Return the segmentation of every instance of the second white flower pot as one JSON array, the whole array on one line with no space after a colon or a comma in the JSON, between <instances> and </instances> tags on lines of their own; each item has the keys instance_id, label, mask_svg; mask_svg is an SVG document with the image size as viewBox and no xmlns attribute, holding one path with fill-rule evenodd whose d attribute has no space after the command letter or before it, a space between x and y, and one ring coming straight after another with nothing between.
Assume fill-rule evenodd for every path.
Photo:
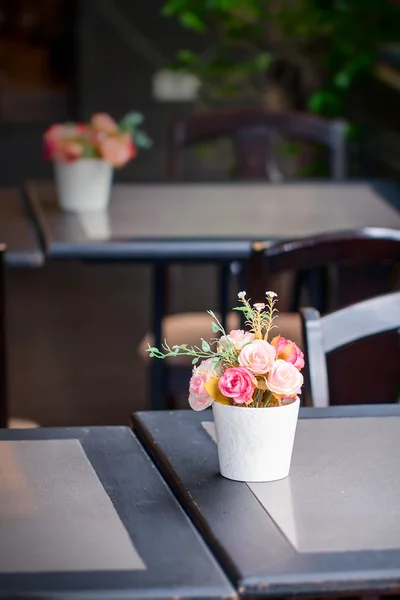
<instances>
[{"instance_id":1,"label":"second white flower pot","mask_svg":"<svg viewBox=\"0 0 400 600\"><path fill-rule=\"evenodd\" d=\"M55 162L55 177L58 195L58 200L61 208L66 211L82 213L84 212L103 211L107 208L110 198L113 170L112 165L101 159L80 159L70 163Z\"/></svg>"},{"instance_id":2,"label":"second white flower pot","mask_svg":"<svg viewBox=\"0 0 400 600\"><path fill-rule=\"evenodd\" d=\"M279 407L261 408L251 408L226 405L214 402L212 406L215 424L220 470L221 474L226 478L238 481L255 482L264 482L282 479L288 476L289 472L296 429L300 402L298 398L292 402Z\"/></svg>"}]
</instances>

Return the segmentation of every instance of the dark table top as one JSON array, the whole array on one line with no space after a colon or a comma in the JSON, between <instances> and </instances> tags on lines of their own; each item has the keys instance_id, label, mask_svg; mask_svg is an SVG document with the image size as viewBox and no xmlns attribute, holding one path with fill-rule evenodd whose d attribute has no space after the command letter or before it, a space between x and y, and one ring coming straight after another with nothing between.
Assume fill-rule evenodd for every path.
<instances>
[{"instance_id":1,"label":"dark table top","mask_svg":"<svg viewBox=\"0 0 400 600\"><path fill-rule=\"evenodd\" d=\"M115 184L109 210L101 213L72 214L60 211L57 205L55 188L51 183L34 182L27 185L28 195L49 256L61 258L85 258L147 260L163 259L167 260L243 258L249 254L251 242L269 239L301 237L322 232L346 228L371 226L400 228L400 213L392 206L397 203L400 207L400 188L395 184L382 182L326 183L293 183L278 185L263 183L171 184Z\"/></svg>"},{"instance_id":2,"label":"dark table top","mask_svg":"<svg viewBox=\"0 0 400 600\"><path fill-rule=\"evenodd\" d=\"M43 263L43 255L35 229L35 225L29 215L22 195L18 189L10 188L0 188L0 243L7 244L6 263L12 266L31 267L41 266Z\"/></svg>"},{"instance_id":3,"label":"dark table top","mask_svg":"<svg viewBox=\"0 0 400 600\"><path fill-rule=\"evenodd\" d=\"M352 595L368 592L400 591L400 466L398 448L400 436L400 405L369 405L340 407L302 409L296 435L291 471L288 478L277 482L248 484L224 479L219 473L211 410L202 412L184 411L139 413L133 416L134 428L175 493L242 595L250 597L287 596L298 594L320 595L330 592Z\"/></svg>"},{"instance_id":4,"label":"dark table top","mask_svg":"<svg viewBox=\"0 0 400 600\"><path fill-rule=\"evenodd\" d=\"M129 429L124 427L95 427L91 428L17 430L0 430L0 598L47 598L145 599L154 598L231 598L235 592L205 544L177 502L137 440Z\"/></svg>"}]
</instances>

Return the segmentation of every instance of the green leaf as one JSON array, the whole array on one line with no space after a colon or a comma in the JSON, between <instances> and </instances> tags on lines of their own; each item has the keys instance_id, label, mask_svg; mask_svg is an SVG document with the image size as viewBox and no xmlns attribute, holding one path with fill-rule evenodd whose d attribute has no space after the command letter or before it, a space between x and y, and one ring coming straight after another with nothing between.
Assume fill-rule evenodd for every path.
<instances>
[{"instance_id":1,"label":"green leaf","mask_svg":"<svg viewBox=\"0 0 400 600\"><path fill-rule=\"evenodd\" d=\"M203 338L202 340L202 346L201 346L203 351L206 352L210 351L210 346L208 342L206 342Z\"/></svg>"},{"instance_id":2,"label":"green leaf","mask_svg":"<svg viewBox=\"0 0 400 600\"><path fill-rule=\"evenodd\" d=\"M337 92L336 94L329 90L322 89L314 93L308 100L308 107L311 112L324 115L330 117L334 117L338 116L341 112L342 102Z\"/></svg>"},{"instance_id":3,"label":"green leaf","mask_svg":"<svg viewBox=\"0 0 400 600\"><path fill-rule=\"evenodd\" d=\"M185 11L179 15L179 19L182 26L188 29L201 33L205 31L206 27L205 22L194 12L189 11Z\"/></svg>"},{"instance_id":4,"label":"green leaf","mask_svg":"<svg viewBox=\"0 0 400 600\"><path fill-rule=\"evenodd\" d=\"M150 137L144 132L140 130L134 132L134 137L135 145L139 148L148 148L152 147L153 143Z\"/></svg>"},{"instance_id":5,"label":"green leaf","mask_svg":"<svg viewBox=\"0 0 400 600\"><path fill-rule=\"evenodd\" d=\"M350 86L352 82L352 77L351 73L344 71L340 71L342 72L337 73L333 81L334 85L338 88L343 90L347 90Z\"/></svg>"},{"instance_id":6,"label":"green leaf","mask_svg":"<svg viewBox=\"0 0 400 600\"><path fill-rule=\"evenodd\" d=\"M198 58L197 54L190 50L186 49L181 49L177 54L177 59L181 62L188 66L191 65L197 64L198 60Z\"/></svg>"},{"instance_id":7,"label":"green leaf","mask_svg":"<svg viewBox=\"0 0 400 600\"><path fill-rule=\"evenodd\" d=\"M182 10L186 8L187 4L187 0L169 0L164 6L162 10L162 14L165 16L171 16L178 13Z\"/></svg>"},{"instance_id":8,"label":"green leaf","mask_svg":"<svg viewBox=\"0 0 400 600\"><path fill-rule=\"evenodd\" d=\"M271 63L272 59L272 55L266 52L262 52L257 55L254 59L253 63L256 70L264 72L268 69Z\"/></svg>"},{"instance_id":9,"label":"green leaf","mask_svg":"<svg viewBox=\"0 0 400 600\"><path fill-rule=\"evenodd\" d=\"M231 310L234 310L244 312L248 312L248 309L245 307L236 307Z\"/></svg>"},{"instance_id":10,"label":"green leaf","mask_svg":"<svg viewBox=\"0 0 400 600\"><path fill-rule=\"evenodd\" d=\"M199 359L200 358L196 357L192 360L192 363L193 365L197 363Z\"/></svg>"},{"instance_id":11,"label":"green leaf","mask_svg":"<svg viewBox=\"0 0 400 600\"><path fill-rule=\"evenodd\" d=\"M212 370L215 370L218 365L220 361L220 358L218 357L214 357L211 362L211 366Z\"/></svg>"},{"instance_id":12,"label":"green leaf","mask_svg":"<svg viewBox=\"0 0 400 600\"><path fill-rule=\"evenodd\" d=\"M84 146L83 149L83 158L92 158L96 157L96 152L94 148L89 146Z\"/></svg>"},{"instance_id":13,"label":"green leaf","mask_svg":"<svg viewBox=\"0 0 400 600\"><path fill-rule=\"evenodd\" d=\"M142 114L137 112L130 112L121 119L119 123L120 128L124 131L132 132L132 131L145 120Z\"/></svg>"},{"instance_id":14,"label":"green leaf","mask_svg":"<svg viewBox=\"0 0 400 600\"><path fill-rule=\"evenodd\" d=\"M219 326L214 322L213 321L211 325L213 333L218 333L220 330Z\"/></svg>"}]
</instances>

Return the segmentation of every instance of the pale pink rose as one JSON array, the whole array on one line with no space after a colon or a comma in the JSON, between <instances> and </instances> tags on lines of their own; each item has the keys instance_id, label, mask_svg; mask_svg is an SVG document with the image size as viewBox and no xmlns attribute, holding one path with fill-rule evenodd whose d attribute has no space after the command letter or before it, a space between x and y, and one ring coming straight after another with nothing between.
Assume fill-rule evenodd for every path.
<instances>
[{"instance_id":1,"label":"pale pink rose","mask_svg":"<svg viewBox=\"0 0 400 600\"><path fill-rule=\"evenodd\" d=\"M216 375L215 370L212 369L212 359L205 359L199 366L194 368L192 376L189 385L189 403L192 409L198 411L206 409L212 404L213 400L209 395L204 385L211 376Z\"/></svg>"},{"instance_id":2,"label":"pale pink rose","mask_svg":"<svg viewBox=\"0 0 400 600\"><path fill-rule=\"evenodd\" d=\"M279 396L288 397L299 394L301 392L301 388L303 384L303 376L297 368L291 363L281 359L277 359L269 372L267 376L267 385L270 391Z\"/></svg>"},{"instance_id":3,"label":"pale pink rose","mask_svg":"<svg viewBox=\"0 0 400 600\"><path fill-rule=\"evenodd\" d=\"M118 126L114 119L105 113L98 113L93 115L91 121L91 125L95 131L102 132L110 134L117 133L119 130Z\"/></svg>"},{"instance_id":4,"label":"pale pink rose","mask_svg":"<svg viewBox=\"0 0 400 600\"><path fill-rule=\"evenodd\" d=\"M243 404L249 401L253 396L255 385L255 379L253 373L248 369L244 367L233 367L226 370L218 381L218 387L222 394L228 398L232 398L235 404Z\"/></svg>"},{"instance_id":5,"label":"pale pink rose","mask_svg":"<svg viewBox=\"0 0 400 600\"><path fill-rule=\"evenodd\" d=\"M255 338L255 334L253 333L237 329L239 330L233 330L226 336L221 336L219 341L219 345L226 346L228 342L232 343L239 352L246 344L252 342Z\"/></svg>"},{"instance_id":6,"label":"pale pink rose","mask_svg":"<svg viewBox=\"0 0 400 600\"><path fill-rule=\"evenodd\" d=\"M129 134L122 134L117 136L104 137L99 139L99 146L100 152L103 158L115 167L122 167L131 159L135 157L137 152L135 147Z\"/></svg>"},{"instance_id":7,"label":"pale pink rose","mask_svg":"<svg viewBox=\"0 0 400 600\"><path fill-rule=\"evenodd\" d=\"M204 410L210 406L213 403L214 399L207 395L206 397L192 393L191 394L190 392L188 401L191 408L196 411L200 411Z\"/></svg>"},{"instance_id":8,"label":"pale pink rose","mask_svg":"<svg viewBox=\"0 0 400 600\"><path fill-rule=\"evenodd\" d=\"M244 346L239 355L238 360L241 366L248 368L255 375L260 375L268 373L274 363L276 356L276 351L274 347L266 341L262 340L255 340L245 346Z\"/></svg>"},{"instance_id":9,"label":"pale pink rose","mask_svg":"<svg viewBox=\"0 0 400 600\"><path fill-rule=\"evenodd\" d=\"M292 363L296 368L300 370L304 367L305 363L304 359L304 355L300 348L293 342L279 335L271 340L271 344L276 348L277 358L281 358L286 361Z\"/></svg>"}]
</instances>

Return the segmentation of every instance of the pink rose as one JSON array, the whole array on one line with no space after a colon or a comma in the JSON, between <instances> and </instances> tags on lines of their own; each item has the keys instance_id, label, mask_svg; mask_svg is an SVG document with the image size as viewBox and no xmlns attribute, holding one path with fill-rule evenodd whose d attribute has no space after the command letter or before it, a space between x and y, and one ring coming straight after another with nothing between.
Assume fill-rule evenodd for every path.
<instances>
[{"instance_id":1,"label":"pink rose","mask_svg":"<svg viewBox=\"0 0 400 600\"><path fill-rule=\"evenodd\" d=\"M300 370L304 367L305 363L304 359L304 355L300 348L292 341L287 339L279 335L271 340L271 344L275 347L278 359L282 359L293 364L296 368Z\"/></svg>"},{"instance_id":2,"label":"pink rose","mask_svg":"<svg viewBox=\"0 0 400 600\"><path fill-rule=\"evenodd\" d=\"M110 134L117 133L118 131L118 126L112 117L105 113L98 113L93 115L91 120L91 124L94 130Z\"/></svg>"},{"instance_id":3,"label":"pink rose","mask_svg":"<svg viewBox=\"0 0 400 600\"><path fill-rule=\"evenodd\" d=\"M244 346L239 355L238 360L241 365L249 369L255 375L259 375L266 374L271 369L276 357L276 351L274 347L266 341L262 340L255 340L245 346Z\"/></svg>"},{"instance_id":4,"label":"pink rose","mask_svg":"<svg viewBox=\"0 0 400 600\"><path fill-rule=\"evenodd\" d=\"M192 409L198 411L206 409L212 404L213 400L209 395L205 388L205 384L209 378L215 374L215 372L212 368L212 359L205 359L199 366L194 368L192 376L189 385L189 403Z\"/></svg>"},{"instance_id":5,"label":"pink rose","mask_svg":"<svg viewBox=\"0 0 400 600\"><path fill-rule=\"evenodd\" d=\"M70 140L59 140L55 141L45 142L45 157L50 160L53 160L63 162L72 162L82 157L83 153L83 147L80 143Z\"/></svg>"},{"instance_id":6,"label":"pink rose","mask_svg":"<svg viewBox=\"0 0 400 600\"><path fill-rule=\"evenodd\" d=\"M234 346L239 351L247 344L251 342L255 339L255 334L250 332L246 332L242 330L233 330L226 336L222 336L219 341L219 345L226 346L230 341Z\"/></svg>"},{"instance_id":7,"label":"pink rose","mask_svg":"<svg viewBox=\"0 0 400 600\"><path fill-rule=\"evenodd\" d=\"M285 397L290 397L299 394L301 391L301 387L303 383L303 376L297 368L291 363L281 359L277 359L269 372L267 376L267 385L270 391L277 395Z\"/></svg>"},{"instance_id":8,"label":"pink rose","mask_svg":"<svg viewBox=\"0 0 400 600\"><path fill-rule=\"evenodd\" d=\"M82 157L84 149L84 139L87 134L88 130L87 126L81 122L76 124L57 124L50 127L44 134L44 154L46 159L65 162L71 162Z\"/></svg>"},{"instance_id":9,"label":"pink rose","mask_svg":"<svg viewBox=\"0 0 400 600\"><path fill-rule=\"evenodd\" d=\"M99 146L100 152L103 158L115 167L123 167L130 159L135 157L137 152L135 147L129 134L121 134L121 135L109 137L100 137L99 142Z\"/></svg>"},{"instance_id":10,"label":"pink rose","mask_svg":"<svg viewBox=\"0 0 400 600\"><path fill-rule=\"evenodd\" d=\"M247 402L252 398L255 386L255 379L253 373L248 369L244 367L234 367L232 368L228 368L221 377L218 382L218 387L222 394L228 398L231 398L237 404L243 404Z\"/></svg>"}]
</instances>

